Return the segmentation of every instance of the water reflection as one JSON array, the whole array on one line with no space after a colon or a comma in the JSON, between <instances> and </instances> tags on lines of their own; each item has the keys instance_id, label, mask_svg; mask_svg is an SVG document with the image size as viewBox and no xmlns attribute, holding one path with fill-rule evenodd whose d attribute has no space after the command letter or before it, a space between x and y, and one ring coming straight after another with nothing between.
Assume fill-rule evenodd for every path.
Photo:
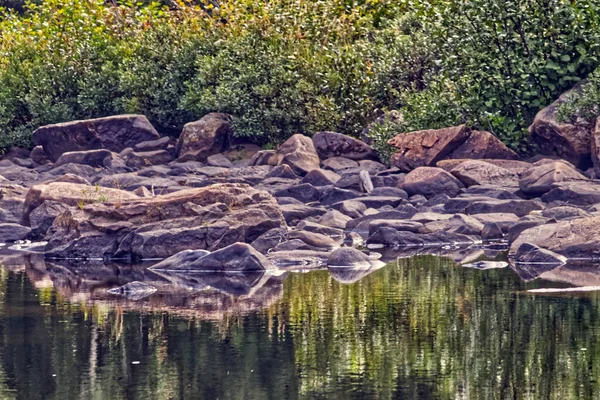
<instances>
[{"instance_id":1,"label":"water reflection","mask_svg":"<svg viewBox=\"0 0 600 400\"><path fill-rule=\"evenodd\" d=\"M540 267L462 268L454 259L473 265L488 256L498 263L506 261L503 255L476 250L449 249L450 258L423 256L396 259L383 268L356 270L321 269L305 273L263 274L158 274L145 268L95 262L55 262L36 255L2 256L3 271L0 280L0 398L47 399L103 399L246 398L250 399L339 398L512 399L599 398L600 367L600 304L597 292L555 296L528 294L527 289L546 287L590 286L600 284L600 269L594 266L571 264L549 270ZM147 282L158 290L136 302L107 291L132 281Z\"/></svg>"}]
</instances>

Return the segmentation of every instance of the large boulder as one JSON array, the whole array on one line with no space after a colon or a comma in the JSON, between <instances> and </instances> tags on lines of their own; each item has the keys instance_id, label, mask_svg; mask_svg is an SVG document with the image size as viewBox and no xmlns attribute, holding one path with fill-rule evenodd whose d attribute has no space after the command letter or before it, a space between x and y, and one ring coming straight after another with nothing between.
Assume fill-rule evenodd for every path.
<instances>
[{"instance_id":1,"label":"large boulder","mask_svg":"<svg viewBox=\"0 0 600 400\"><path fill-rule=\"evenodd\" d=\"M388 141L388 144L394 147L399 151L391 157L391 163L403 171L410 171L418 167L433 166L440 160L445 158L466 141L470 134L470 130L464 125L459 126L435 130L429 130L404 133L398 135Z\"/></svg>"},{"instance_id":2,"label":"large boulder","mask_svg":"<svg viewBox=\"0 0 600 400\"><path fill-rule=\"evenodd\" d=\"M323 160L332 157L343 157L352 160L359 160L370 159L377 160L378 158L377 152L371 147L365 143L359 140L339 133L331 132L319 132L314 135L312 140L318 154Z\"/></svg>"},{"instance_id":3,"label":"large boulder","mask_svg":"<svg viewBox=\"0 0 600 400\"><path fill-rule=\"evenodd\" d=\"M245 243L236 243L209 254L205 254L201 251L185 251L177 254L151 267L152 270L186 271L205 272L246 272L272 270L276 269L268 259L250 245Z\"/></svg>"},{"instance_id":4,"label":"large boulder","mask_svg":"<svg viewBox=\"0 0 600 400\"><path fill-rule=\"evenodd\" d=\"M291 167L296 174L303 176L312 170L320 168L320 160L312 140L310 138L300 134L295 134L282 144L277 150L275 156L276 156L278 165L285 164Z\"/></svg>"},{"instance_id":5,"label":"large boulder","mask_svg":"<svg viewBox=\"0 0 600 400\"><path fill-rule=\"evenodd\" d=\"M565 102L569 97L579 92L580 85L562 95L552 104L538 112L532 124L529 128L529 133L532 140L537 146L540 153L547 155L552 155L565 159L573 164L577 167L586 170L591 164L591 154L593 142L592 137L592 129L587 127L569 123L557 121L557 113L559 106Z\"/></svg>"},{"instance_id":6,"label":"large boulder","mask_svg":"<svg viewBox=\"0 0 600 400\"><path fill-rule=\"evenodd\" d=\"M492 133L485 131L471 131L469 137L447 157L451 159L490 159L511 160L517 158L517 154L508 148L497 138Z\"/></svg>"},{"instance_id":7,"label":"large boulder","mask_svg":"<svg viewBox=\"0 0 600 400\"><path fill-rule=\"evenodd\" d=\"M557 183L579 181L585 181L588 179L578 172L565 162L559 161L549 161L535 164L521 175L519 182L519 186L522 192L531 195L541 195L553 189Z\"/></svg>"},{"instance_id":8,"label":"large boulder","mask_svg":"<svg viewBox=\"0 0 600 400\"><path fill-rule=\"evenodd\" d=\"M588 218L580 218L572 220L563 220L556 223L550 223L532 227L523 231L515 237L510 246L510 252L515 254L524 243L528 243L564 256L568 258L597 259L600 255L600 216Z\"/></svg>"},{"instance_id":9,"label":"large boulder","mask_svg":"<svg viewBox=\"0 0 600 400\"><path fill-rule=\"evenodd\" d=\"M231 123L231 118L228 114L214 113L210 113L197 121L186 124L181 133L177 143L177 152L179 159L183 161L192 160L205 160L208 156L226 151L229 147L232 133Z\"/></svg>"},{"instance_id":10,"label":"large boulder","mask_svg":"<svg viewBox=\"0 0 600 400\"><path fill-rule=\"evenodd\" d=\"M53 255L61 257L95 257L148 258L165 258L184 250L195 250L202 249L214 251L237 242L251 242L270 229L286 226L280 208L273 197L266 192L254 189L245 184L218 184L205 187L182 190L164 195L113 202L89 204L72 212L57 217L47 235L48 245L46 251Z\"/></svg>"},{"instance_id":11,"label":"large boulder","mask_svg":"<svg viewBox=\"0 0 600 400\"><path fill-rule=\"evenodd\" d=\"M455 197L463 186L462 183L449 173L440 168L428 167L419 167L407 174L404 181L401 186L410 196L418 194L429 197L441 194L446 194L451 197Z\"/></svg>"},{"instance_id":12,"label":"large boulder","mask_svg":"<svg viewBox=\"0 0 600 400\"><path fill-rule=\"evenodd\" d=\"M451 170L451 173L467 187L477 185L516 186L518 177L514 172L508 170L486 162L477 160L471 160L460 164Z\"/></svg>"},{"instance_id":13,"label":"large boulder","mask_svg":"<svg viewBox=\"0 0 600 400\"><path fill-rule=\"evenodd\" d=\"M140 142L158 139L159 135L144 115L117 115L103 118L84 120L48 125L38 128L33 134L33 140L36 145L42 146L45 153L54 163L63 153L73 151L81 151L97 149L105 149L115 152L119 152Z\"/></svg>"}]
</instances>

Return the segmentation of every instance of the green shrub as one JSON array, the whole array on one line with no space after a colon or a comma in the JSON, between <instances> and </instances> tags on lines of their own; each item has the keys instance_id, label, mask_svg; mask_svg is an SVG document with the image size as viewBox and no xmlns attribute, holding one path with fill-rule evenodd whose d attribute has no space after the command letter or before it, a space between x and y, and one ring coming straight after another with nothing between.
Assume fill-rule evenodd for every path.
<instances>
[{"instance_id":1,"label":"green shrub","mask_svg":"<svg viewBox=\"0 0 600 400\"><path fill-rule=\"evenodd\" d=\"M218 2L168 2L168 7L148 2L143 5L118 5L100 0L48 0L38 5L28 2L23 13L8 11L0 13L0 149L13 145L30 145L31 131L44 124L127 112L145 114L163 132L176 132L186 123L213 111L233 114L236 135L262 144L275 145L292 134L329 130L356 135L389 110L402 110L402 123L375 125L369 131L378 149L386 151L385 140L395 133L467 123L476 128L489 130L517 150L526 151L525 130L538 110L597 67L600 35L597 0L548 0L543 2L514 0L424 0L417 2L410 0L318 0L307 2L284 0L225 0Z\"/></svg>"},{"instance_id":2,"label":"green shrub","mask_svg":"<svg viewBox=\"0 0 600 400\"><path fill-rule=\"evenodd\" d=\"M560 122L565 122L583 126L592 129L595 125L597 120L600 116L600 69L596 69L588 78L586 82L584 82L572 92L566 96L565 102L560 105L558 109L557 118Z\"/></svg>"}]
</instances>

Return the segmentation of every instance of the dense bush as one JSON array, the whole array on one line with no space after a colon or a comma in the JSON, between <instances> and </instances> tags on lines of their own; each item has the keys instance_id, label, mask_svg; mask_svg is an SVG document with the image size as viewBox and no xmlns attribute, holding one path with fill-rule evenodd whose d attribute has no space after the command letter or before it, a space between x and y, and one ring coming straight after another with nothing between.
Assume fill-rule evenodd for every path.
<instances>
[{"instance_id":1,"label":"dense bush","mask_svg":"<svg viewBox=\"0 0 600 400\"><path fill-rule=\"evenodd\" d=\"M516 150L527 151L526 129L538 111L591 72L597 66L600 41L600 3L594 0L572 2L560 0L537 1L501 0L472 0L459 2L452 0L418 2L413 12L421 17L433 42L435 65L439 66L437 73L428 83L427 93L410 93L405 100L403 113L405 122L382 130L389 134L406 129L423 129L463 122L492 132Z\"/></svg>"},{"instance_id":2,"label":"dense bush","mask_svg":"<svg viewBox=\"0 0 600 400\"><path fill-rule=\"evenodd\" d=\"M492 131L515 149L526 149L523 132L535 113L597 66L599 25L597 0L568 1L474 0L457 2L453 0L318 0L307 2L284 0L228 0L195 4L171 1L164 7L157 4L115 6L116 2L97 0L47 0L38 5L29 2L22 13L7 11L0 15L0 148L15 144L29 145L32 130L43 124L127 112L144 113L162 131L179 130L183 124L214 110L233 114L236 134L258 142L275 144L295 132L309 133L325 129L357 134L388 110L401 109L402 119L370 126L369 134L383 153L387 137L409 130L464 123Z\"/></svg>"}]
</instances>

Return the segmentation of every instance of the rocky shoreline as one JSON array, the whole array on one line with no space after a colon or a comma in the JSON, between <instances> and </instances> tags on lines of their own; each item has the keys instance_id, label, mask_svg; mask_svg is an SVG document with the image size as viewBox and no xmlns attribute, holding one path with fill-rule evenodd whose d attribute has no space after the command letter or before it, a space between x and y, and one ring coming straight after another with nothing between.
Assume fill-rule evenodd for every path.
<instances>
[{"instance_id":1,"label":"rocky shoreline","mask_svg":"<svg viewBox=\"0 0 600 400\"><path fill-rule=\"evenodd\" d=\"M127 261L162 260L154 269L184 271L261 271L317 266L374 268L378 257L363 250L410 255L467 245L507 246L514 262L564 264L569 260L600 259L600 181L594 180L594 167L585 172L577 169L587 162L579 156L579 166L555 157L540 157L523 161L489 132L473 131L463 126L401 134L388 142L397 149L388 168L367 143L335 132L319 132L311 138L297 133L275 150L263 150L251 144L234 144L229 115L211 114L185 126L179 138L161 137L143 115L124 115L41 127L33 134L37 146L30 152L12 150L0 162L0 242L32 240L44 242L44 255L53 258L101 259ZM537 120L531 128L537 133L543 124Z\"/></svg>"}]
</instances>

